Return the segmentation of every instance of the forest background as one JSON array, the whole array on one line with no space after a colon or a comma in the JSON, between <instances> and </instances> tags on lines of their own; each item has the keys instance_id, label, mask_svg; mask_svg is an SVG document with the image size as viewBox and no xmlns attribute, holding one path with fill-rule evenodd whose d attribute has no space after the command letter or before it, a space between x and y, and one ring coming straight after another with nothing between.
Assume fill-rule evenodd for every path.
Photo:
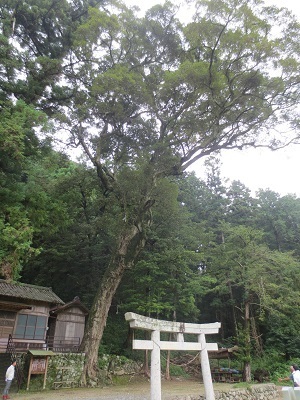
<instances>
[{"instance_id":1,"label":"forest background","mask_svg":"<svg viewBox=\"0 0 300 400\"><path fill-rule=\"evenodd\" d=\"M84 344L87 357L82 383L88 384L97 378L98 350L114 354L128 354L128 330L123 313L131 311L157 318L186 322L221 322L222 326L218 341L221 346L239 345L245 380L251 380L251 362L255 356L266 363L300 357L299 334L299 256L300 199L293 195L282 196L269 190L260 189L254 198L242 182L222 183L217 156L219 150L264 146L275 149L298 141L299 67L299 24L287 10L263 6L262 2L225 0L196 3L194 21L184 25L176 17L176 7L170 3L153 7L144 18L122 4L97 1L60 1L50 0L21 2L10 0L0 5L1 27L0 147L1 213L0 260L2 277L28 283L49 286L65 301L70 301L76 294L90 310ZM207 172L205 181L185 172L193 162L205 157ZM271 136L271 129L280 125L289 126L288 135ZM82 158L76 161L70 156L71 148L83 150ZM58 149L58 143L68 145L68 154Z\"/></svg>"}]
</instances>

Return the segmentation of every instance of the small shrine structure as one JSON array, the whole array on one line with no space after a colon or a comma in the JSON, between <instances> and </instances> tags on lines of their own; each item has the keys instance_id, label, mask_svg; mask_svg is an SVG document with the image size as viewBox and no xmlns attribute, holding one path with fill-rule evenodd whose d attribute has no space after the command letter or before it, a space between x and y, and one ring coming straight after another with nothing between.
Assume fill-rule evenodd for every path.
<instances>
[{"instance_id":1,"label":"small shrine structure","mask_svg":"<svg viewBox=\"0 0 300 400\"><path fill-rule=\"evenodd\" d=\"M160 320L147 317L129 312L125 314L125 319L129 322L132 329L146 330L151 332L151 340L133 340L133 349L146 350L151 350L151 376L150 380L151 388L151 400L161 400L161 371L160 350L193 351L200 351L200 356L202 373L205 392L206 400L215 400L214 392L208 354L208 351L217 351L218 347L216 343L207 343L205 335L210 334L217 334L221 326L218 322L206 324L195 324ZM162 341L160 337L161 332L173 333L177 339L176 341ZM184 334L193 334L197 336L197 342L186 342L184 339Z\"/></svg>"}]
</instances>

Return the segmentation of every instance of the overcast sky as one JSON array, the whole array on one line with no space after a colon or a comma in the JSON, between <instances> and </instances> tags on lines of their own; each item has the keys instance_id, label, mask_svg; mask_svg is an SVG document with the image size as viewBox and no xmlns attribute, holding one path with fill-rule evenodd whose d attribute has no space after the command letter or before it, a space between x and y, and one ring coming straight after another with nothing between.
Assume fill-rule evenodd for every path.
<instances>
[{"instance_id":1,"label":"overcast sky","mask_svg":"<svg viewBox=\"0 0 300 400\"><path fill-rule=\"evenodd\" d=\"M292 193L300 197L300 181L298 176L300 169L300 145L293 145L281 150L275 151L254 149L245 151L225 152L222 156L223 165L222 170L223 175L231 180L238 179L254 192L259 188L266 189L268 188L282 195ZM291 9L296 16L300 19L300 4L299 0L265 0L265 4L273 4Z\"/></svg>"},{"instance_id":2,"label":"overcast sky","mask_svg":"<svg viewBox=\"0 0 300 400\"><path fill-rule=\"evenodd\" d=\"M221 169L222 176L231 180L239 180L251 190L253 195L259 189L270 189L282 195L289 194L295 194L300 198L300 182L298 175L300 168L300 146L294 145L282 150L275 151L254 149L238 151L224 151L221 156L221 160L222 164ZM300 0L264 0L267 5L273 4L278 6L290 8L300 19ZM124 0L129 5L136 5L145 10L158 3L163 3L163 0L148 0L142 4L139 0ZM204 177L204 171L203 162L199 162L194 164L193 168L199 177ZM178 0L173 0L174 3L183 3Z\"/></svg>"},{"instance_id":3,"label":"overcast sky","mask_svg":"<svg viewBox=\"0 0 300 400\"><path fill-rule=\"evenodd\" d=\"M282 195L291 194L295 194L300 198L300 181L298 176L300 169L300 145L291 145L284 149L276 151L254 149L239 151L224 151L221 158L222 164L221 171L223 176L231 180L239 180L252 190L253 196L258 189L270 189ZM300 19L300 4L299 0L265 0L265 4L273 4L291 9ZM201 177L203 173L203 166L200 162L194 171Z\"/></svg>"}]
</instances>

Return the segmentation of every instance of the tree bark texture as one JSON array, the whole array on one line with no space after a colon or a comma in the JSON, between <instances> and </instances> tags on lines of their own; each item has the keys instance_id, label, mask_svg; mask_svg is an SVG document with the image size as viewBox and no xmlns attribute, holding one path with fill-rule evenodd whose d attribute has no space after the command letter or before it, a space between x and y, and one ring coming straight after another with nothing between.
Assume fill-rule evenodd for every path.
<instances>
[{"instance_id":1,"label":"tree bark texture","mask_svg":"<svg viewBox=\"0 0 300 400\"><path fill-rule=\"evenodd\" d=\"M166 363L165 378L166 380L170 380L171 379L170 374L170 352L168 349L167 354Z\"/></svg>"},{"instance_id":2,"label":"tree bark texture","mask_svg":"<svg viewBox=\"0 0 300 400\"><path fill-rule=\"evenodd\" d=\"M249 300L245 300L245 312L244 316L245 320L245 357L246 359L244 363L244 374L243 372L245 382L251 382L251 373L250 356L251 358L250 348L251 344L250 343L250 304Z\"/></svg>"},{"instance_id":3,"label":"tree bark texture","mask_svg":"<svg viewBox=\"0 0 300 400\"><path fill-rule=\"evenodd\" d=\"M131 226L120 236L118 249L112 258L100 284L97 292L90 312L83 342L83 350L85 353L85 364L81 379L81 386L90 386L97 383L98 379L97 373L98 371L98 351L107 319L108 314L113 297L119 285L125 271L134 260L129 260L127 257L129 247L135 237L140 233L136 226ZM140 240L135 246L137 251L138 246L144 247Z\"/></svg>"}]
</instances>

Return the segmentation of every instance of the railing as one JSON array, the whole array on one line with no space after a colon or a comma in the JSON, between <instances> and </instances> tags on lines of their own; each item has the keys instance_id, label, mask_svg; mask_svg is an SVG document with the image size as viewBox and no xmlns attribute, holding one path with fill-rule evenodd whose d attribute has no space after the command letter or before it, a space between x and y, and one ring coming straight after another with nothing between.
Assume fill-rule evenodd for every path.
<instances>
[{"instance_id":1,"label":"railing","mask_svg":"<svg viewBox=\"0 0 300 400\"><path fill-rule=\"evenodd\" d=\"M18 363L17 355L14 342L12 337L11 334L9 334L8 343L7 342L6 352L10 354L11 361L16 360L16 364L15 368L18 390L20 389L23 379L23 374L21 369Z\"/></svg>"},{"instance_id":2,"label":"railing","mask_svg":"<svg viewBox=\"0 0 300 400\"><path fill-rule=\"evenodd\" d=\"M26 338L14 337L10 335L7 343L0 347L0 352L8 352L8 351L15 355L17 353L24 353L30 350L50 350L54 352L67 353L73 352L76 353L80 351L81 338L77 337L73 338L59 337L47 337L45 341L40 341L40 342L28 340Z\"/></svg>"},{"instance_id":3,"label":"railing","mask_svg":"<svg viewBox=\"0 0 300 400\"><path fill-rule=\"evenodd\" d=\"M55 352L59 352L66 353L72 352L76 353L80 351L81 338L77 337L68 338L64 337L59 337L55 336L53 337L47 337L46 340L46 348Z\"/></svg>"}]
</instances>

